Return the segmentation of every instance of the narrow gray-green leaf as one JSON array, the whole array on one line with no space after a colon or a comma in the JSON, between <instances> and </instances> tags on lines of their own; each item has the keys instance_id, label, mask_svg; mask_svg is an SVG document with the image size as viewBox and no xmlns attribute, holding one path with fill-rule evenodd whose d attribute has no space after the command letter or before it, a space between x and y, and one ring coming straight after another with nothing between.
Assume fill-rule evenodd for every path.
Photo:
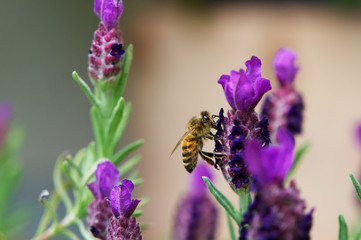
<instances>
[{"instance_id":1,"label":"narrow gray-green leaf","mask_svg":"<svg viewBox=\"0 0 361 240\"><path fill-rule=\"evenodd\" d=\"M110 139L110 147L109 145L110 152L114 153L119 143L119 141L124 131L128 121L130 114L131 109L131 105L128 101L128 103L126 103L123 111L122 117L116 129L112 139Z\"/></svg>"},{"instance_id":2,"label":"narrow gray-green leaf","mask_svg":"<svg viewBox=\"0 0 361 240\"><path fill-rule=\"evenodd\" d=\"M229 231L230 232L231 240L236 240L236 238L233 226L231 220L230 215L226 212L227 219Z\"/></svg>"},{"instance_id":3,"label":"narrow gray-green leaf","mask_svg":"<svg viewBox=\"0 0 361 240\"><path fill-rule=\"evenodd\" d=\"M143 210L139 209L138 209L134 211L132 215L132 216L137 217L141 216L143 214Z\"/></svg>"},{"instance_id":4,"label":"narrow gray-green leaf","mask_svg":"<svg viewBox=\"0 0 361 240\"><path fill-rule=\"evenodd\" d=\"M344 219L343 215L340 214L339 217L339 238L337 239L342 240L348 240L348 232L347 225Z\"/></svg>"},{"instance_id":5,"label":"narrow gray-green leaf","mask_svg":"<svg viewBox=\"0 0 361 240\"><path fill-rule=\"evenodd\" d=\"M93 128L96 144L97 149L98 153L97 151L98 156L96 157L102 156L104 148L104 131L102 127L102 123L101 118L99 113L95 107L92 107L90 112Z\"/></svg>"},{"instance_id":6,"label":"narrow gray-green leaf","mask_svg":"<svg viewBox=\"0 0 361 240\"><path fill-rule=\"evenodd\" d=\"M211 193L216 199L224 208L230 216L234 219L237 224L239 224L241 220L240 213L235 210L235 209L228 199L212 184L208 177L202 176L204 177L202 177L208 188Z\"/></svg>"},{"instance_id":7,"label":"narrow gray-green leaf","mask_svg":"<svg viewBox=\"0 0 361 240\"><path fill-rule=\"evenodd\" d=\"M361 202L361 186L360 184L356 179L352 173L349 174L349 175L351 179L355 189L358 197Z\"/></svg>"},{"instance_id":8,"label":"narrow gray-green leaf","mask_svg":"<svg viewBox=\"0 0 361 240\"><path fill-rule=\"evenodd\" d=\"M94 106L98 109L100 110L100 108L99 104L97 100L93 94L91 90L84 80L81 79L79 75L78 75L76 71L73 71L72 75L74 80L76 81L88 98L92 104Z\"/></svg>"},{"instance_id":9,"label":"narrow gray-green leaf","mask_svg":"<svg viewBox=\"0 0 361 240\"><path fill-rule=\"evenodd\" d=\"M133 58L133 46L134 45L130 44L127 49L124 55L123 61L122 62L122 66L121 73L119 76L119 77L116 82L117 82L117 84L115 88L116 98L118 98L122 96L124 90L126 85L131 63Z\"/></svg>"},{"instance_id":10,"label":"narrow gray-green leaf","mask_svg":"<svg viewBox=\"0 0 361 240\"><path fill-rule=\"evenodd\" d=\"M116 131L116 129L122 116L123 110L125 103L123 98L121 97L116 104L112 112L110 119L109 126L107 131L109 138L109 139L113 139L113 137Z\"/></svg>"},{"instance_id":11,"label":"narrow gray-green leaf","mask_svg":"<svg viewBox=\"0 0 361 240\"><path fill-rule=\"evenodd\" d=\"M115 165L116 165L119 163L127 156L132 152L141 146L144 142L141 138L140 140L134 142L126 146L120 150L111 158L111 162Z\"/></svg>"}]
</instances>

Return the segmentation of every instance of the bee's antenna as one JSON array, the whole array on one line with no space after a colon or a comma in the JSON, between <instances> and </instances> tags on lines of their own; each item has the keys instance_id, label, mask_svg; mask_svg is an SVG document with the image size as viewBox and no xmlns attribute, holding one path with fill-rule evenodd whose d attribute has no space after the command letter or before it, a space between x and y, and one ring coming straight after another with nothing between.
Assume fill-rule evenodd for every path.
<instances>
[{"instance_id":1,"label":"bee's antenna","mask_svg":"<svg viewBox=\"0 0 361 240\"><path fill-rule=\"evenodd\" d=\"M219 116L217 115L212 115L212 118L217 118L215 117L219 118Z\"/></svg>"}]
</instances>

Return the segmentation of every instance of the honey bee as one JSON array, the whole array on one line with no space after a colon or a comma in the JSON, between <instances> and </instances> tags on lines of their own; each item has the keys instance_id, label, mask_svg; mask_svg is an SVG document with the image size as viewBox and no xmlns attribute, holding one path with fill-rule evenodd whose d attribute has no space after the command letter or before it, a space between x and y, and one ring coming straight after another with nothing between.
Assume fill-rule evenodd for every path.
<instances>
[{"instance_id":1,"label":"honey bee","mask_svg":"<svg viewBox=\"0 0 361 240\"><path fill-rule=\"evenodd\" d=\"M219 116L213 115L211 116L209 112L205 111L201 111L201 116L196 116L192 118L188 123L186 128L186 132L178 142L173 150L171 154L172 155L179 145L182 143L182 154L184 166L190 174L195 168L197 166L198 154L209 164L213 166L214 162L213 160L214 156L222 157L222 153L215 153L205 152L202 150L203 146L203 142L207 139L213 140L215 137L211 130L212 128L216 128L216 123L214 120L214 118Z\"/></svg>"}]
</instances>

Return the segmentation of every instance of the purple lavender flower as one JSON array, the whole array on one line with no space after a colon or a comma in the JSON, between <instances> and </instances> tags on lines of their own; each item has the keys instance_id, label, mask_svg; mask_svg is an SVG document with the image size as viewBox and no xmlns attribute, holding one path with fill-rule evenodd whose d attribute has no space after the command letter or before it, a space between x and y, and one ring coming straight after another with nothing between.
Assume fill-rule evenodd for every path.
<instances>
[{"instance_id":1,"label":"purple lavender flower","mask_svg":"<svg viewBox=\"0 0 361 240\"><path fill-rule=\"evenodd\" d=\"M303 113L304 105L302 96L295 90L293 84L295 76L298 71L299 67L295 66L294 62L297 58L297 56L291 49L283 48L276 53L273 64L276 75L279 81L280 85L274 92L268 95L263 105L261 116L268 119L272 138L270 139L274 139L278 128L281 127L287 128L288 131L295 135L301 133L302 129Z\"/></svg>"},{"instance_id":2,"label":"purple lavender flower","mask_svg":"<svg viewBox=\"0 0 361 240\"><path fill-rule=\"evenodd\" d=\"M4 144L7 134L9 128L10 118L12 114L12 108L10 104L6 103L1 103L0 106L0 152Z\"/></svg>"},{"instance_id":3,"label":"purple lavender flower","mask_svg":"<svg viewBox=\"0 0 361 240\"><path fill-rule=\"evenodd\" d=\"M297 57L296 53L292 50L288 48L283 48L279 49L274 58L273 65L274 71L275 69L276 76L282 86L290 84L292 84L299 69L299 67L295 65L294 61L295 62L297 58Z\"/></svg>"},{"instance_id":4,"label":"purple lavender flower","mask_svg":"<svg viewBox=\"0 0 361 240\"><path fill-rule=\"evenodd\" d=\"M95 0L94 5L94 12L106 26L107 30L112 30L110 29L116 28L119 19L122 13L123 9L123 5L121 0L120 1L116 0Z\"/></svg>"},{"instance_id":5,"label":"purple lavender flower","mask_svg":"<svg viewBox=\"0 0 361 240\"><path fill-rule=\"evenodd\" d=\"M270 81L268 79L262 78L261 73L261 60L254 56L249 60L245 64L247 68L245 72L242 68L238 71L231 71L229 75L222 75L218 81L218 83L222 85L228 102L234 110L239 110L245 112L252 111L258 103L264 94L271 89Z\"/></svg>"},{"instance_id":6,"label":"purple lavender flower","mask_svg":"<svg viewBox=\"0 0 361 240\"><path fill-rule=\"evenodd\" d=\"M121 57L124 53L120 31L118 29L118 21L123 9L122 1L112 0L95 0L94 8L94 12L98 15L101 20L99 24L99 28L94 33L94 38L88 58L88 72L90 77L94 82L101 81L114 82L116 78L115 77L119 74L120 70Z\"/></svg>"},{"instance_id":7,"label":"purple lavender flower","mask_svg":"<svg viewBox=\"0 0 361 240\"><path fill-rule=\"evenodd\" d=\"M98 165L95 174L95 181L87 185L95 197L91 204L88 207L88 211L87 224L94 237L102 239L106 239L106 227L112 214L111 209L110 209L106 200L109 196L113 187L119 183L120 174L116 167L109 161L104 161Z\"/></svg>"},{"instance_id":8,"label":"purple lavender flower","mask_svg":"<svg viewBox=\"0 0 361 240\"><path fill-rule=\"evenodd\" d=\"M139 225L136 221L135 217L132 215L141 200L131 199L134 186L131 180L124 179L119 186L114 187L111 192L108 201L114 215L112 216L108 225L108 229L107 240L141 240L142 237Z\"/></svg>"},{"instance_id":9,"label":"purple lavender flower","mask_svg":"<svg viewBox=\"0 0 361 240\"><path fill-rule=\"evenodd\" d=\"M306 240L311 238L309 234L312 224L312 218L313 208L309 213L305 213L305 202L300 198L298 190L294 181L292 181L289 187L285 188L283 184L288 172L292 166L293 160L294 141L292 135L284 129L280 128L277 134L278 146L270 146L263 149L259 142L255 141L249 141L246 146L244 156L247 165L254 178L256 193L255 198L245 214L241 225L240 240L273 239L283 239Z\"/></svg>"},{"instance_id":10,"label":"purple lavender flower","mask_svg":"<svg viewBox=\"0 0 361 240\"><path fill-rule=\"evenodd\" d=\"M248 188L250 183L250 176L243 158L243 151L245 143L251 139L257 139L261 141L267 146L270 142L268 128L268 123L266 119L259 120L258 116L254 109L262 97L264 93L271 89L270 80L261 77L261 60L254 56L245 63L248 70L232 71L230 75L222 75L218 82L223 86L226 98L232 108L228 113L228 117L225 116L222 108L219 114L219 119L217 123L217 127L215 152L223 152L224 159L216 159L216 161L221 168L223 174L227 181L234 190L242 188Z\"/></svg>"},{"instance_id":11,"label":"purple lavender flower","mask_svg":"<svg viewBox=\"0 0 361 240\"><path fill-rule=\"evenodd\" d=\"M201 176L206 176L211 179L213 178L209 167L205 164L200 162L193 172L190 176L189 186L191 186L189 192L181 201L178 207L173 228L173 240L210 240L215 239L215 234L217 223L218 212L215 204L211 200L206 186Z\"/></svg>"}]
</instances>

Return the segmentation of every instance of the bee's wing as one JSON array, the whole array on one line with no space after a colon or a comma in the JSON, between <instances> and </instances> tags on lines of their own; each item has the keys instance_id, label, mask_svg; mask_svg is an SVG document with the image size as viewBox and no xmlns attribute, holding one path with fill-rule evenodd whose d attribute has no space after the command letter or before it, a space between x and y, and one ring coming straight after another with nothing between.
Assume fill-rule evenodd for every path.
<instances>
[{"instance_id":1,"label":"bee's wing","mask_svg":"<svg viewBox=\"0 0 361 240\"><path fill-rule=\"evenodd\" d=\"M194 126L184 134L180 139L174 148L170 155L171 158L172 155L183 140L191 131L193 131L196 126Z\"/></svg>"}]
</instances>

